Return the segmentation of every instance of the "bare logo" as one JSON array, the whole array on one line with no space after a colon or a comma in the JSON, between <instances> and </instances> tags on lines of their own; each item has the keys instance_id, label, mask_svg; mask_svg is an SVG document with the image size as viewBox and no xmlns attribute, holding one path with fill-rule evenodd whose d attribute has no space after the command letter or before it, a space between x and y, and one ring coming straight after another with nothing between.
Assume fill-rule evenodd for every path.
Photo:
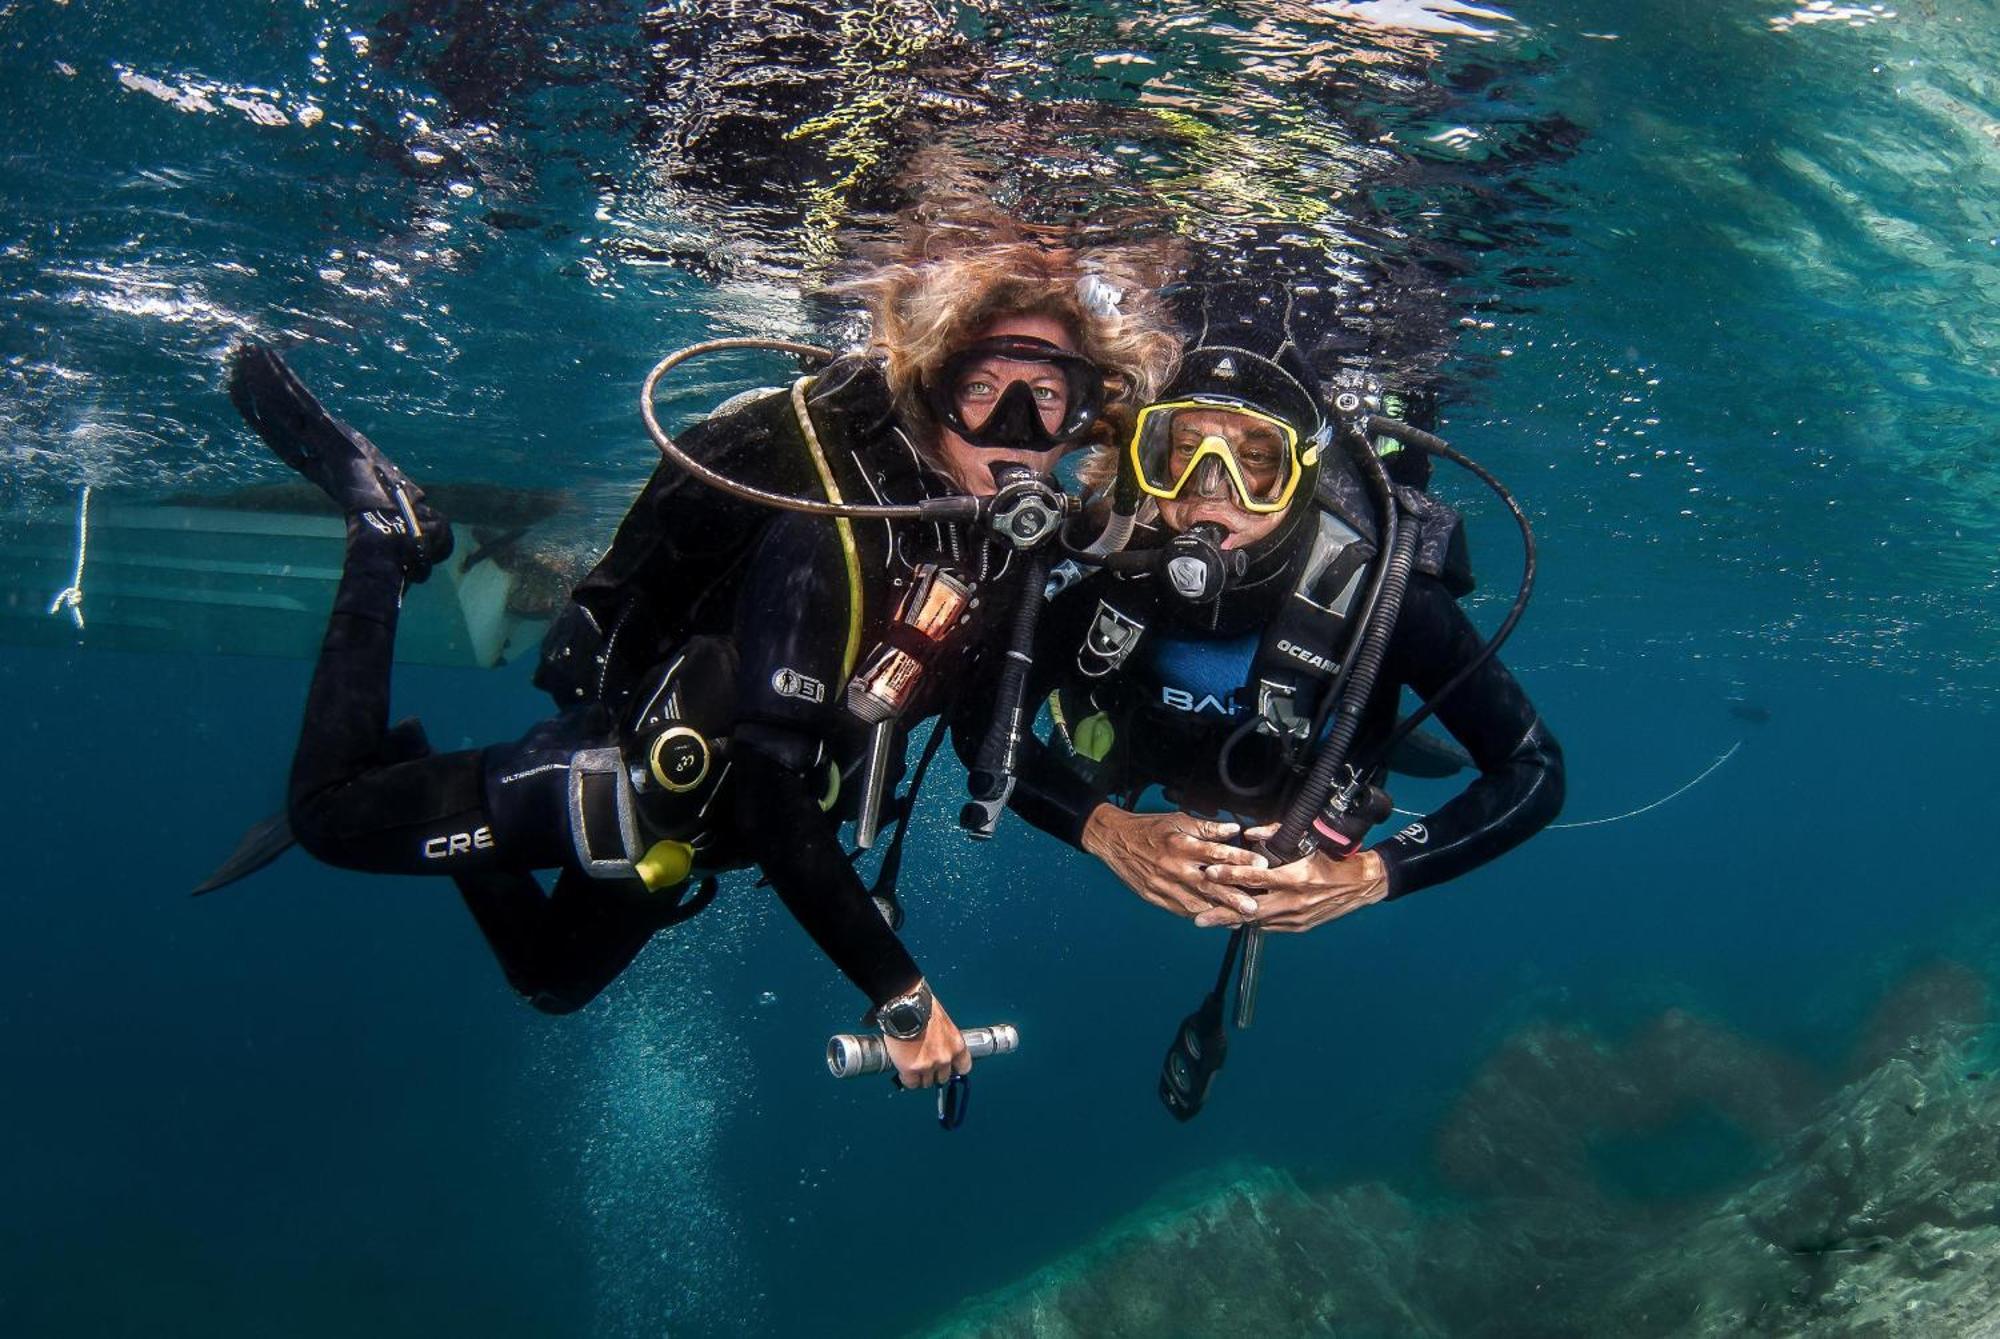
<instances>
[{"instance_id":1,"label":"bare logo","mask_svg":"<svg viewBox=\"0 0 2000 1339\"><path fill-rule=\"evenodd\" d=\"M1427 844L1429 839L1429 833L1426 825L1422 823L1412 823L1395 835L1395 840L1409 844L1422 846Z\"/></svg>"},{"instance_id":2,"label":"bare logo","mask_svg":"<svg viewBox=\"0 0 2000 1339\"><path fill-rule=\"evenodd\" d=\"M1226 716L1236 715L1236 708L1213 694L1205 694L1198 698L1189 691L1168 686L1162 686L1162 702L1167 706L1179 711L1198 714L1208 712Z\"/></svg>"},{"instance_id":3,"label":"bare logo","mask_svg":"<svg viewBox=\"0 0 2000 1339\"><path fill-rule=\"evenodd\" d=\"M772 675L771 684L774 690L782 696L791 697L814 703L822 703L826 697L826 686L822 681L800 673L788 667L781 667Z\"/></svg>"},{"instance_id":4,"label":"bare logo","mask_svg":"<svg viewBox=\"0 0 2000 1339\"><path fill-rule=\"evenodd\" d=\"M430 838L423 844L424 859L435 860L468 854L476 850L491 850L495 845L489 827L483 825L471 831L455 833Z\"/></svg>"}]
</instances>

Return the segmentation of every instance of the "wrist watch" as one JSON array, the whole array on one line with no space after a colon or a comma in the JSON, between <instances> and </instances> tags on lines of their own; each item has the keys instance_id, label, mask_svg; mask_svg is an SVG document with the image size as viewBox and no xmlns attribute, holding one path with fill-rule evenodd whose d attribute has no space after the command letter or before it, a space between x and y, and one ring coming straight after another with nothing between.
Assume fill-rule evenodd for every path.
<instances>
[{"instance_id":1,"label":"wrist watch","mask_svg":"<svg viewBox=\"0 0 2000 1339\"><path fill-rule=\"evenodd\" d=\"M920 979L915 988L880 1005L873 1012L872 1023L887 1036L896 1040L909 1041L922 1036L928 1025L933 1011L933 996L927 981Z\"/></svg>"}]
</instances>

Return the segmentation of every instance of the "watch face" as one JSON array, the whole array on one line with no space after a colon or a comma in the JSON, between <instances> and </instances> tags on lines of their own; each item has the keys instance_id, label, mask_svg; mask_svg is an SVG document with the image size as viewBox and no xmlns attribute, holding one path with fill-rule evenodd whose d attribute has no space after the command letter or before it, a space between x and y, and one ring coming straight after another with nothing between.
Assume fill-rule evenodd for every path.
<instances>
[{"instance_id":1,"label":"watch face","mask_svg":"<svg viewBox=\"0 0 2000 1339\"><path fill-rule=\"evenodd\" d=\"M917 1002L898 1002L882 1014L883 1030L899 1040L909 1040L920 1034L927 1022L926 1012Z\"/></svg>"}]
</instances>

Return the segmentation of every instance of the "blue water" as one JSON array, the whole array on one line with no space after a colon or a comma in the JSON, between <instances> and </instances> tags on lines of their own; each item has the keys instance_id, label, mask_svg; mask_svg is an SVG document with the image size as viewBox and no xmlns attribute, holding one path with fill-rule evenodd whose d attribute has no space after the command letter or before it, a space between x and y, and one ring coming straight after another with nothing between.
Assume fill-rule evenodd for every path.
<instances>
[{"instance_id":1,"label":"blue water","mask_svg":"<svg viewBox=\"0 0 2000 1339\"><path fill-rule=\"evenodd\" d=\"M0 648L12 743L0 833L16 864L0 895L0 1328L13 1334L884 1334L917 1327L1056 1258L1155 1197L1231 1163L1270 1162L1310 1180L1432 1187L1434 1133L1479 1063L1520 1024L1548 1018L1617 1033L1679 1006L1829 1067L1900 972L1939 953L1996 971L1990 757L2000 738L2000 462L1991 387L2000 351L2000 158L1990 3L1802 8L1729 0L1691 18L1682 4L1527 3L1487 17L1433 5L1429 33L1358 25L1335 10L1409 22L1419 6L1239 7L1202 25L1052 7L949 13L986 72L917 79L1036 124L1014 140L937 112L942 134L1031 202L1148 200L1213 248L1277 220L1419 338L1353 355L1385 374L1443 369L1448 434L1514 484L1543 534L1539 594L1507 654L1569 750L1571 821L1643 807L1741 745L1701 786L1638 819L1548 835L1456 885L1273 947L1261 1008L1200 1122L1174 1126L1151 1095L1161 1049L1211 972L1217 945L1012 823L987 846L956 835L944 767L914 842L911 942L961 1018L1017 1021L1025 1049L980 1071L974 1119L947 1138L913 1099L825 1078L817 1050L858 1004L764 893L739 883L711 912L661 938L591 1010L547 1020L514 1001L447 887L327 872L296 855L251 885L192 903L183 894L278 796L307 669L302 662L41 646ZM853 167L852 216L889 190L861 162L775 163L771 199L714 185L687 92L751 27L719 22L698 56L616 4L268 6L204 0L166 10L1 2L0 531L72 510L81 484L152 498L278 477L220 396L221 353L244 333L304 338L300 362L353 419L427 472L571 491L577 544L601 543L650 463L631 408L638 375L662 350L711 333L842 333L799 293L848 234L811 213ZM402 669L397 700L445 747L513 734L543 710L521 664L497 672ZM1696 1122L1651 1155L1601 1150L1622 1194L1665 1197L1741 1168L1740 1148ZM1470 513L1489 627L1514 580L1509 525L1474 489L1440 479ZM1221 142L1148 140L1128 118L1165 100L1216 130ZM891 1278L876 1243L889 1224L914 1231L919 1265ZM457 35L394 44L407 14ZM1409 782L1397 801L1421 810L1448 792Z\"/></svg>"}]
</instances>

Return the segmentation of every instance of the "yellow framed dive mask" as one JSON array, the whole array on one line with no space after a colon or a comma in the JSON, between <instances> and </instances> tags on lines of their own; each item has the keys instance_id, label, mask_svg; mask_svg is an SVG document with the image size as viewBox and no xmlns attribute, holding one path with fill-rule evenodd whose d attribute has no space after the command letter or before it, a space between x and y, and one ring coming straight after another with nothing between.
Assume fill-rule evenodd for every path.
<instances>
[{"instance_id":1,"label":"yellow framed dive mask","mask_svg":"<svg viewBox=\"0 0 2000 1339\"><path fill-rule=\"evenodd\" d=\"M1221 396L1197 395L1147 406L1138 415L1128 452L1131 469L1143 494L1162 500L1215 495L1226 479L1238 502L1248 513L1267 514L1282 512L1290 505L1302 477L1317 463L1321 442L1317 437L1302 441L1296 427L1243 401Z\"/></svg>"}]
</instances>

